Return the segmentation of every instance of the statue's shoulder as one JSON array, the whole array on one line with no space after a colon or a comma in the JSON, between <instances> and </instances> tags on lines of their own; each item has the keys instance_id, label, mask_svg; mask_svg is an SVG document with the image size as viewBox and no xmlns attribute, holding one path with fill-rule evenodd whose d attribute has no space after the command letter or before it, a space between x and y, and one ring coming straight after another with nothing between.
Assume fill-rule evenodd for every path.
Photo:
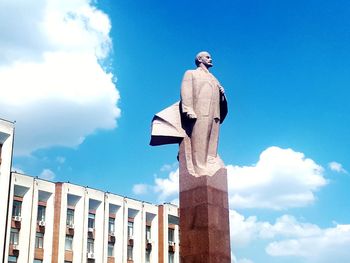
<instances>
[{"instance_id":1,"label":"statue's shoulder","mask_svg":"<svg viewBox=\"0 0 350 263\"><path fill-rule=\"evenodd\" d=\"M196 70L190 69L188 70L186 70L184 74L187 75L193 74Z\"/></svg>"},{"instance_id":2,"label":"statue's shoulder","mask_svg":"<svg viewBox=\"0 0 350 263\"><path fill-rule=\"evenodd\" d=\"M198 70L196 69L190 69L185 71L184 76L189 76L187 77L194 76L195 76L199 74Z\"/></svg>"}]
</instances>

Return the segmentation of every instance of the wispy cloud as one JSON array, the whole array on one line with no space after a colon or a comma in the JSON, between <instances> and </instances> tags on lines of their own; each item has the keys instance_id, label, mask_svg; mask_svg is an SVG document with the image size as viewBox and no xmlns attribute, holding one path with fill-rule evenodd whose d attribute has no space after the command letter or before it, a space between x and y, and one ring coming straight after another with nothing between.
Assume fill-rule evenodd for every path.
<instances>
[{"instance_id":1,"label":"wispy cloud","mask_svg":"<svg viewBox=\"0 0 350 263\"><path fill-rule=\"evenodd\" d=\"M333 161L334 162L330 162L328 165L329 169L330 169L335 172L339 173L343 173L347 174L348 172L343 168L342 164L341 164L337 162Z\"/></svg>"},{"instance_id":2,"label":"wispy cloud","mask_svg":"<svg viewBox=\"0 0 350 263\"><path fill-rule=\"evenodd\" d=\"M43 169L43 170L38 177L42 179L51 181L55 179L56 175L55 174L52 170L48 169Z\"/></svg>"},{"instance_id":3,"label":"wispy cloud","mask_svg":"<svg viewBox=\"0 0 350 263\"><path fill-rule=\"evenodd\" d=\"M135 184L132 189L132 192L137 195L144 195L149 193L150 187L149 185L145 184Z\"/></svg>"},{"instance_id":4,"label":"wispy cloud","mask_svg":"<svg viewBox=\"0 0 350 263\"><path fill-rule=\"evenodd\" d=\"M108 56L111 50L111 40L109 36L111 24L107 15L92 5L90 0L72 1L68 0L26 1L22 0L16 1L5 0L0 3L0 24L7 26L1 28L0 51L0 107L2 111L2 117L11 120L16 120L16 144L15 155L29 154L36 149L48 147L55 145L74 147L83 142L85 137L99 129L111 129L116 127L116 120L120 115L120 110L116 105L119 99L119 93L114 84L114 76L106 70L102 63L106 65ZM21 19L12 19L19 16Z\"/></svg>"}]
</instances>

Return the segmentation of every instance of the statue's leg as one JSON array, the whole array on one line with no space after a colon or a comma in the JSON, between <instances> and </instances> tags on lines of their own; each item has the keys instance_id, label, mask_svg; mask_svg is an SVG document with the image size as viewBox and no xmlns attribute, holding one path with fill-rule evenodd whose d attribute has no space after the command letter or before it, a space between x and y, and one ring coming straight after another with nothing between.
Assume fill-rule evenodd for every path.
<instances>
[{"instance_id":1,"label":"statue's leg","mask_svg":"<svg viewBox=\"0 0 350 263\"><path fill-rule=\"evenodd\" d=\"M208 146L208 156L211 157L216 158L217 156L218 143L219 135L220 122L219 119L213 119L212 122L211 128L209 137L210 135Z\"/></svg>"},{"instance_id":2,"label":"statue's leg","mask_svg":"<svg viewBox=\"0 0 350 263\"><path fill-rule=\"evenodd\" d=\"M207 163L208 147L210 138L210 134L212 123L208 117L199 117L196 121L191 136L192 158L193 163L195 171L199 175L206 175L207 171L206 165Z\"/></svg>"}]
</instances>

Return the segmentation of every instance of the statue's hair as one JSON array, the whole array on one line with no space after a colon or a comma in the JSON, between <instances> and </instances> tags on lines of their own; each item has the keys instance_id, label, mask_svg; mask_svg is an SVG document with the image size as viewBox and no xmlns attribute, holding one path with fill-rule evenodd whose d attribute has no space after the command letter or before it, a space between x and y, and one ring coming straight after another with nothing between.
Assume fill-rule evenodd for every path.
<instances>
[{"instance_id":1,"label":"statue's hair","mask_svg":"<svg viewBox=\"0 0 350 263\"><path fill-rule=\"evenodd\" d=\"M195 63L197 67L200 65L199 59L202 57L203 53L209 53L206 51L202 51L198 53L195 58Z\"/></svg>"}]
</instances>

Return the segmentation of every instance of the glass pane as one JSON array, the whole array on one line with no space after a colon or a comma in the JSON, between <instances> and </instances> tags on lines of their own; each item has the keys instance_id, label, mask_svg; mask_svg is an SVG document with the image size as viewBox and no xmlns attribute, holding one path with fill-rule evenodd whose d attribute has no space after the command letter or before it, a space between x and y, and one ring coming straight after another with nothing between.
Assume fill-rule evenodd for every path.
<instances>
[{"instance_id":1,"label":"glass pane","mask_svg":"<svg viewBox=\"0 0 350 263\"><path fill-rule=\"evenodd\" d=\"M133 260L133 247L129 245L128 244L127 255L127 259L129 260Z\"/></svg>"},{"instance_id":2,"label":"glass pane","mask_svg":"<svg viewBox=\"0 0 350 263\"><path fill-rule=\"evenodd\" d=\"M12 228L11 227L10 238L10 244L17 245L18 245L19 237L19 233L18 229Z\"/></svg>"},{"instance_id":3,"label":"glass pane","mask_svg":"<svg viewBox=\"0 0 350 263\"><path fill-rule=\"evenodd\" d=\"M94 228L95 226L95 215L90 213L89 212L88 219L88 228Z\"/></svg>"},{"instance_id":4,"label":"glass pane","mask_svg":"<svg viewBox=\"0 0 350 263\"><path fill-rule=\"evenodd\" d=\"M16 263L17 261L17 257L13 256L8 256L8 263Z\"/></svg>"},{"instance_id":5,"label":"glass pane","mask_svg":"<svg viewBox=\"0 0 350 263\"><path fill-rule=\"evenodd\" d=\"M45 221L45 217L46 207L44 206L39 205L38 207L37 220L38 221Z\"/></svg>"},{"instance_id":6,"label":"glass pane","mask_svg":"<svg viewBox=\"0 0 350 263\"><path fill-rule=\"evenodd\" d=\"M133 235L133 222L130 222L129 220L128 225L128 237L134 236Z\"/></svg>"},{"instance_id":7,"label":"glass pane","mask_svg":"<svg viewBox=\"0 0 350 263\"><path fill-rule=\"evenodd\" d=\"M113 256L114 244L112 243L108 243L108 256L112 257Z\"/></svg>"},{"instance_id":8,"label":"glass pane","mask_svg":"<svg viewBox=\"0 0 350 263\"><path fill-rule=\"evenodd\" d=\"M44 234L39 232L36 233L35 247L38 248L43 248L43 242Z\"/></svg>"},{"instance_id":9,"label":"glass pane","mask_svg":"<svg viewBox=\"0 0 350 263\"><path fill-rule=\"evenodd\" d=\"M67 209L67 217L66 224L69 225L74 225L74 210L72 209Z\"/></svg>"},{"instance_id":10,"label":"glass pane","mask_svg":"<svg viewBox=\"0 0 350 263\"><path fill-rule=\"evenodd\" d=\"M169 228L168 231L168 241L173 242L174 242L174 229Z\"/></svg>"},{"instance_id":11,"label":"glass pane","mask_svg":"<svg viewBox=\"0 0 350 263\"><path fill-rule=\"evenodd\" d=\"M114 233L115 231L115 219L113 218L109 218L109 233Z\"/></svg>"},{"instance_id":12,"label":"glass pane","mask_svg":"<svg viewBox=\"0 0 350 263\"><path fill-rule=\"evenodd\" d=\"M87 244L87 252L90 253L94 253L94 240L92 239L88 239Z\"/></svg>"},{"instance_id":13,"label":"glass pane","mask_svg":"<svg viewBox=\"0 0 350 263\"><path fill-rule=\"evenodd\" d=\"M151 238L151 227L150 226L146 226L146 240L152 239Z\"/></svg>"},{"instance_id":14,"label":"glass pane","mask_svg":"<svg viewBox=\"0 0 350 263\"><path fill-rule=\"evenodd\" d=\"M70 250L71 252L73 245L72 247L73 243L73 236L67 235L65 241L65 250Z\"/></svg>"},{"instance_id":15,"label":"glass pane","mask_svg":"<svg viewBox=\"0 0 350 263\"><path fill-rule=\"evenodd\" d=\"M15 216L21 216L21 210L22 202L15 200L13 202L13 207L12 214L13 218Z\"/></svg>"},{"instance_id":16,"label":"glass pane","mask_svg":"<svg viewBox=\"0 0 350 263\"><path fill-rule=\"evenodd\" d=\"M150 263L150 257L151 251L150 250L146 250L146 256L145 258L146 260L145 259L146 263Z\"/></svg>"},{"instance_id":17,"label":"glass pane","mask_svg":"<svg viewBox=\"0 0 350 263\"><path fill-rule=\"evenodd\" d=\"M170 263L174 263L174 253L173 252L169 252L168 256L169 254L168 261Z\"/></svg>"}]
</instances>

